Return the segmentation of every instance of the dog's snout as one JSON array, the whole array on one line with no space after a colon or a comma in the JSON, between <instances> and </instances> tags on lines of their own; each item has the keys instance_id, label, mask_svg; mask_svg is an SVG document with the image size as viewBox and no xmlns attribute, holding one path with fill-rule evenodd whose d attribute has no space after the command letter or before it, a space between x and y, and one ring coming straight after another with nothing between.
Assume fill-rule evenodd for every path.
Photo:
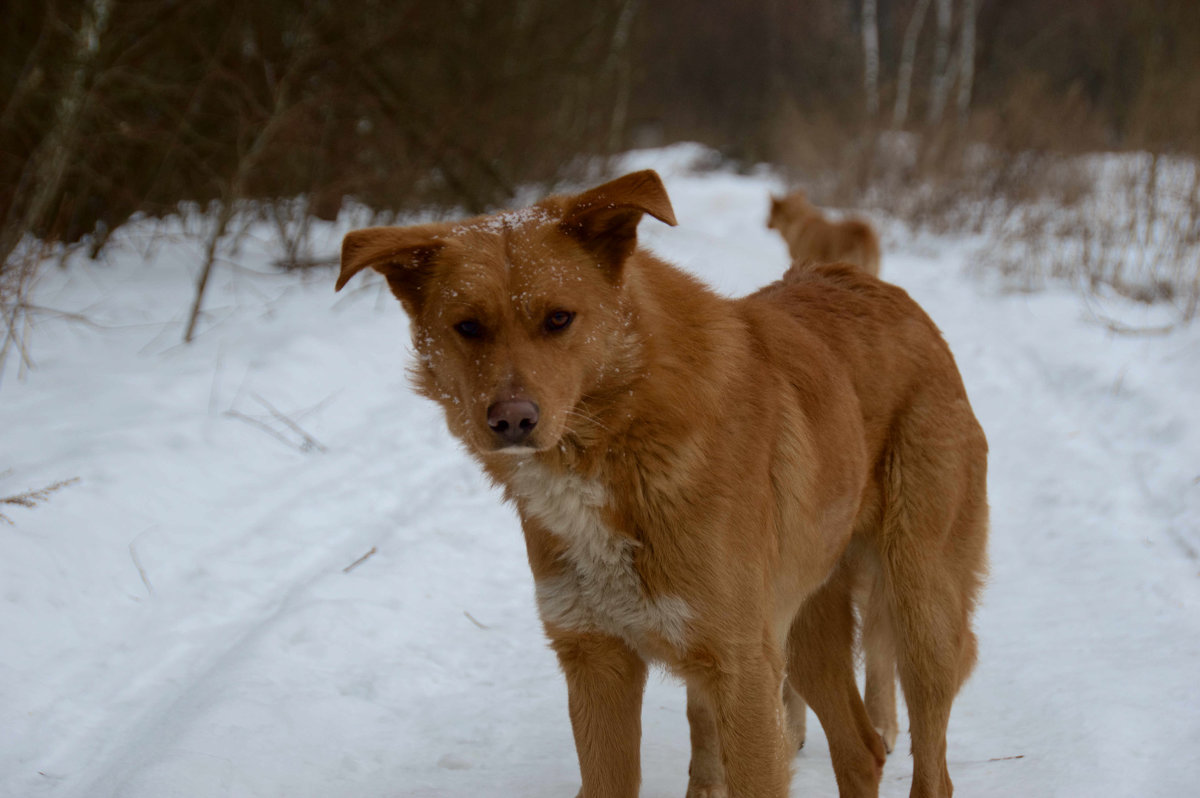
<instances>
[{"instance_id":1,"label":"dog's snout","mask_svg":"<svg viewBox=\"0 0 1200 798\"><path fill-rule=\"evenodd\" d=\"M537 424L539 417L538 407L534 402L524 399L499 401L488 407L487 417L489 426L497 436L510 443L518 443L527 438Z\"/></svg>"}]
</instances>

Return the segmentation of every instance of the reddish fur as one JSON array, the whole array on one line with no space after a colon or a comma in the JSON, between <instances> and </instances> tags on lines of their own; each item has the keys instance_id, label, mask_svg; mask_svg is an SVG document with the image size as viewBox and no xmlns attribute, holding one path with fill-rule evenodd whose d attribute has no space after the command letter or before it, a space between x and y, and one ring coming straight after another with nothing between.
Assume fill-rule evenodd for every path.
<instances>
[{"instance_id":1,"label":"reddish fur","mask_svg":"<svg viewBox=\"0 0 1200 798\"><path fill-rule=\"evenodd\" d=\"M803 192L796 191L783 197L771 196L771 207L767 224L768 228L777 230L786 242L793 262L799 264L823 264L841 262L853 264L872 276L880 276L880 247L877 234L868 222L858 219L848 219L840 221L830 221L809 201Z\"/></svg>"},{"instance_id":2,"label":"reddish fur","mask_svg":"<svg viewBox=\"0 0 1200 798\"><path fill-rule=\"evenodd\" d=\"M721 298L684 273L636 247L636 225L645 212L673 225L674 215L657 174L641 171L574 197L550 197L531 209L458 223L355 231L345 238L339 287L364 267L383 272L412 319L417 390L443 406L449 426L516 506L521 518L545 627L565 674L585 798L634 798L638 792L641 694L649 661L662 664L687 681L693 749L689 797L781 798L787 794L790 755L781 690L784 677L813 707L825 728L842 796L876 796L885 753L853 680L853 586L875 579L878 628L894 650L912 721L915 796L949 796L944 739L951 701L973 664L976 642L969 623L984 568L986 446L948 349L933 323L903 291L847 266L792 267L781 280L739 300ZM542 418L516 455L488 428L487 407L505 399L537 402ZM549 333L544 320L559 309L577 314L568 329ZM453 327L467 317L479 323L485 334L467 339Z\"/></svg>"}]
</instances>

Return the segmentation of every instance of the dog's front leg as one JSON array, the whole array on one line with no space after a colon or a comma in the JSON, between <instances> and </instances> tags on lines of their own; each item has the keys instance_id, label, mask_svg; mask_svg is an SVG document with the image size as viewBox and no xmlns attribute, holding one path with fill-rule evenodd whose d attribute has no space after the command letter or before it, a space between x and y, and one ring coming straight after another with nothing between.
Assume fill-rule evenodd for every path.
<instances>
[{"instance_id":1,"label":"dog's front leg","mask_svg":"<svg viewBox=\"0 0 1200 798\"><path fill-rule=\"evenodd\" d=\"M552 647L556 652L567 681L569 709L582 779L580 798L637 798L640 780L641 704L648 669L642 658L620 639L606 635L549 629Z\"/></svg>"},{"instance_id":2,"label":"dog's front leg","mask_svg":"<svg viewBox=\"0 0 1200 798\"><path fill-rule=\"evenodd\" d=\"M705 708L699 712L689 712L689 719L693 721L693 744L696 738L695 720L715 724L726 788L702 790L694 770L688 794L700 796L721 798L786 798L790 778L790 757L786 740L785 717L780 686L782 671L768 656L739 656L725 665L718 665L704 678L689 681L689 694L689 711L693 705ZM695 746L693 752L693 769L697 764Z\"/></svg>"}]
</instances>

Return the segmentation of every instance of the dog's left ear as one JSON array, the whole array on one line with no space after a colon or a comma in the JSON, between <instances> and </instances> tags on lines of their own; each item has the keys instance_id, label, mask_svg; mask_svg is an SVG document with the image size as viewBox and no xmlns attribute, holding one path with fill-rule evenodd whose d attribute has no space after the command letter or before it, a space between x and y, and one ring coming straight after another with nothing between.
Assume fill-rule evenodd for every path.
<instances>
[{"instance_id":1,"label":"dog's left ear","mask_svg":"<svg viewBox=\"0 0 1200 798\"><path fill-rule=\"evenodd\" d=\"M659 176L652 170L644 170L627 175L584 192L570 202L560 225L564 231L602 258L605 264L618 269L636 246L636 228L643 214L648 214L672 227L677 224L669 198Z\"/></svg>"}]
</instances>

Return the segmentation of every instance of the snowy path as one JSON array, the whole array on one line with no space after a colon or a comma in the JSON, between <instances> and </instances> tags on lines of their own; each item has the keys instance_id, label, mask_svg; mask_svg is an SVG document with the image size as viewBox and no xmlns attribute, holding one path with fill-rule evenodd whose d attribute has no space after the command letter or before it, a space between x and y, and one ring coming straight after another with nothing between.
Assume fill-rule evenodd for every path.
<instances>
[{"instance_id":1,"label":"snowy path","mask_svg":"<svg viewBox=\"0 0 1200 798\"><path fill-rule=\"evenodd\" d=\"M34 337L38 370L21 383L9 368L0 389L0 496L75 476L82 479L35 510L4 509L15 525L0 527L0 796L74 798L417 796L572 796L578 779L561 680L534 615L531 584L516 521L450 440L435 409L405 387L406 322L378 287L334 298L328 272L311 283L226 269L209 302L219 320L189 349L172 346L196 256L192 243L164 244L144 267L133 242L108 265L46 275L38 304L88 314L103 331L47 320ZM1008 295L967 274L970 242L932 238L890 242L883 270L926 307L950 340L991 443L992 575L980 613L981 662L955 706L950 738L951 769L960 795L984 796L1173 796L1195 793L1200 764L1200 328L1151 337L1114 336L1069 292ZM742 293L782 272L785 249L762 225L770 180L725 174L689 175L660 160L682 226L642 225L645 242L726 292ZM643 796L679 798L686 784L687 738L681 686L656 675L645 698ZM810 723L810 744L796 760L795 796L836 794L818 724ZM302 453L227 410L252 417L299 441L259 399L297 422L328 451ZM882 795L905 796L910 768L904 740L886 768ZM260 244L251 241L240 261L266 270ZM1105 311L1131 317L1143 311L1114 301Z\"/></svg>"}]
</instances>

